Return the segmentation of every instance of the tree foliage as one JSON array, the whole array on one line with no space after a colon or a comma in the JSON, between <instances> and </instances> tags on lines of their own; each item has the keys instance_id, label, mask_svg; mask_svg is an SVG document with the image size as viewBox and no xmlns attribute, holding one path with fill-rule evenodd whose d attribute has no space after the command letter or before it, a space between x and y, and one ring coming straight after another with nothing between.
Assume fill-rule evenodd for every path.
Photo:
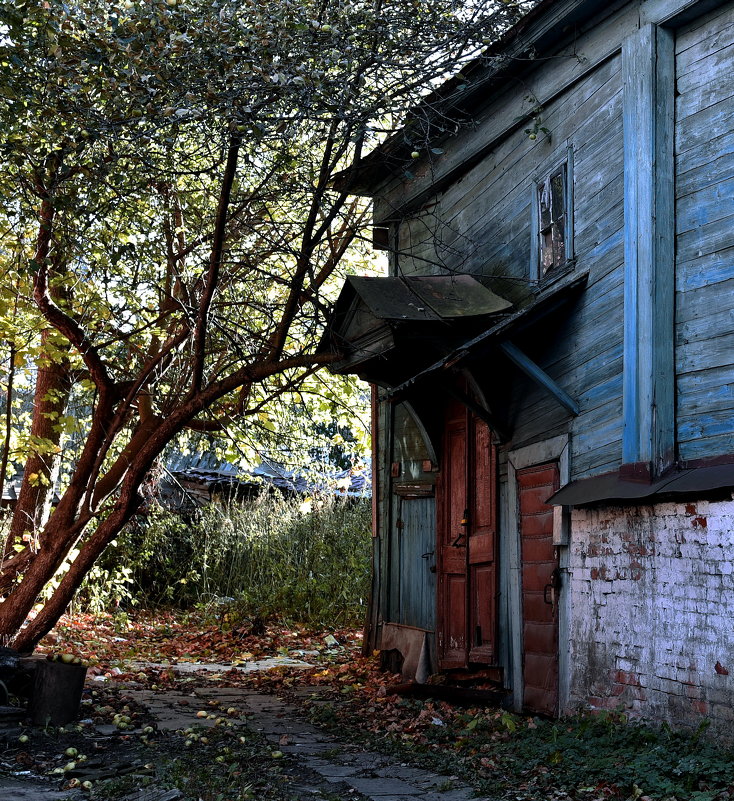
<instances>
[{"instance_id":1,"label":"tree foliage","mask_svg":"<svg viewBox=\"0 0 734 801\"><path fill-rule=\"evenodd\" d=\"M480 0L462 5L451 0L267 0L126 0L121 4L90 0L0 1L0 124L6 133L0 144L0 262L3 284L0 331L13 364L50 367L50 385L37 385L33 417L46 425L26 445L29 455L40 454L43 470L26 468L24 482L49 487L62 431L71 431L78 446L55 510L17 553L6 553L0 576L6 599L0 606L0 636L22 648L32 647L58 618L95 560L140 505L143 480L166 446L184 431L272 430L279 409L302 406L305 394L323 392L315 371L331 357L315 351L340 272L362 240L368 208L349 194L349 183L332 180L399 124L435 83L492 39L517 12L516 6ZM74 547L79 554L38 615L18 634L41 590ZM16 511L16 531L24 529L39 493ZM69 401L88 411L83 424L67 413Z\"/></svg>"}]
</instances>

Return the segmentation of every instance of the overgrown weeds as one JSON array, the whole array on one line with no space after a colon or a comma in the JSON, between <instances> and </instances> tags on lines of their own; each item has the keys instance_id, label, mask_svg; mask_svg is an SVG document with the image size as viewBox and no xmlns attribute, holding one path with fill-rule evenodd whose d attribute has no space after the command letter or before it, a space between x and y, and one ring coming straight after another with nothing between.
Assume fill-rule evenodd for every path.
<instances>
[{"instance_id":1,"label":"overgrown weeds","mask_svg":"<svg viewBox=\"0 0 734 801\"><path fill-rule=\"evenodd\" d=\"M156 507L129 527L89 577L80 595L81 607L93 612L138 602L148 608L164 606L205 609L223 625L237 625L242 618L285 618L312 625L350 625L362 622L369 588L370 560L370 504L365 500L326 497L307 499L265 493L247 502L212 503L188 519Z\"/></svg>"},{"instance_id":2,"label":"overgrown weeds","mask_svg":"<svg viewBox=\"0 0 734 801\"><path fill-rule=\"evenodd\" d=\"M368 708L373 719L365 726L365 703L357 696L345 699L343 691L329 706L322 702L312 709L312 720L359 734L362 740L438 771L458 775L477 789L496 798L529 801L539 798L569 798L584 801L719 801L734 798L734 751L703 734L706 724L693 732L628 721L624 715L609 713L594 715L586 713L556 721L522 717L500 710L461 709L441 702L394 698L374 699Z\"/></svg>"}]
</instances>

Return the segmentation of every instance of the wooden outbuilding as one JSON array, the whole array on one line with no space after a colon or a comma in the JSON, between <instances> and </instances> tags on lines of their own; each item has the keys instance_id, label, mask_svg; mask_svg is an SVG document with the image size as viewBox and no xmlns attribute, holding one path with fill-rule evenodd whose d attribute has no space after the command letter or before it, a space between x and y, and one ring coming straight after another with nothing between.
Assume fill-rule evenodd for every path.
<instances>
[{"instance_id":1,"label":"wooden outbuilding","mask_svg":"<svg viewBox=\"0 0 734 801\"><path fill-rule=\"evenodd\" d=\"M706 717L721 729L730 725L734 700L734 53L734 3L687 0L544 0L485 55L436 92L402 130L341 179L353 192L374 198L375 240L389 252L390 277L347 280L323 344L340 354L334 370L359 374L375 386L375 581L369 630L370 646L398 656L404 675L419 680L440 670L493 678L515 710L554 716L581 707L624 709L650 718L694 725Z\"/></svg>"}]
</instances>

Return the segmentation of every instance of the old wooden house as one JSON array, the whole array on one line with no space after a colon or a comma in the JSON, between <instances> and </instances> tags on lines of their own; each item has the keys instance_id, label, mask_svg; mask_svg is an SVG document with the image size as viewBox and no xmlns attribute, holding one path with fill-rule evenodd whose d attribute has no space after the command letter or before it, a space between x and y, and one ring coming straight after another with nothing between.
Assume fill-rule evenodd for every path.
<instances>
[{"instance_id":1,"label":"old wooden house","mask_svg":"<svg viewBox=\"0 0 734 801\"><path fill-rule=\"evenodd\" d=\"M404 674L422 679L434 671L479 670L501 682L514 709L554 715L582 707L625 708L649 717L693 724L705 717L724 727L734 716L734 91L734 3L687 0L544 0L488 54L445 85L431 101L442 110L427 127L416 120L346 175L356 193L373 197L376 241L389 252L390 277L348 279L327 335L340 358L334 369L358 374L375 385L375 582L370 634L372 646L400 654ZM452 118L465 121L441 132L438 121Z\"/></svg>"}]
</instances>

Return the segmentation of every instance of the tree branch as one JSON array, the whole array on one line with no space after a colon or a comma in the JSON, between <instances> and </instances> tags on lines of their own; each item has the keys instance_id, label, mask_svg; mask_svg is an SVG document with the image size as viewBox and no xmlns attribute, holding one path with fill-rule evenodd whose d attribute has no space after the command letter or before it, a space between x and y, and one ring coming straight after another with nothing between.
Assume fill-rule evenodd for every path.
<instances>
[{"instance_id":1,"label":"tree branch","mask_svg":"<svg viewBox=\"0 0 734 801\"><path fill-rule=\"evenodd\" d=\"M112 390L113 384L106 367L98 352L76 320L66 313L55 303L50 294L48 278L48 261L53 234L53 226L55 218L55 210L49 189L38 179L37 188L42 198L40 213L40 227L34 259L35 266L37 271L34 280L33 297L39 309L52 326L65 336L81 355L93 380L101 392L108 392ZM51 159L50 176L52 186L60 164L60 157L56 153Z\"/></svg>"},{"instance_id":2,"label":"tree branch","mask_svg":"<svg viewBox=\"0 0 734 801\"><path fill-rule=\"evenodd\" d=\"M227 217L233 183L237 170L237 163L241 141L240 137L234 136L230 142L215 221L215 225L209 267L207 273L205 287L200 301L194 334L194 359L192 385L192 394L198 393L202 387L205 359L205 347L209 313L213 297L218 283L226 233Z\"/></svg>"}]
</instances>

